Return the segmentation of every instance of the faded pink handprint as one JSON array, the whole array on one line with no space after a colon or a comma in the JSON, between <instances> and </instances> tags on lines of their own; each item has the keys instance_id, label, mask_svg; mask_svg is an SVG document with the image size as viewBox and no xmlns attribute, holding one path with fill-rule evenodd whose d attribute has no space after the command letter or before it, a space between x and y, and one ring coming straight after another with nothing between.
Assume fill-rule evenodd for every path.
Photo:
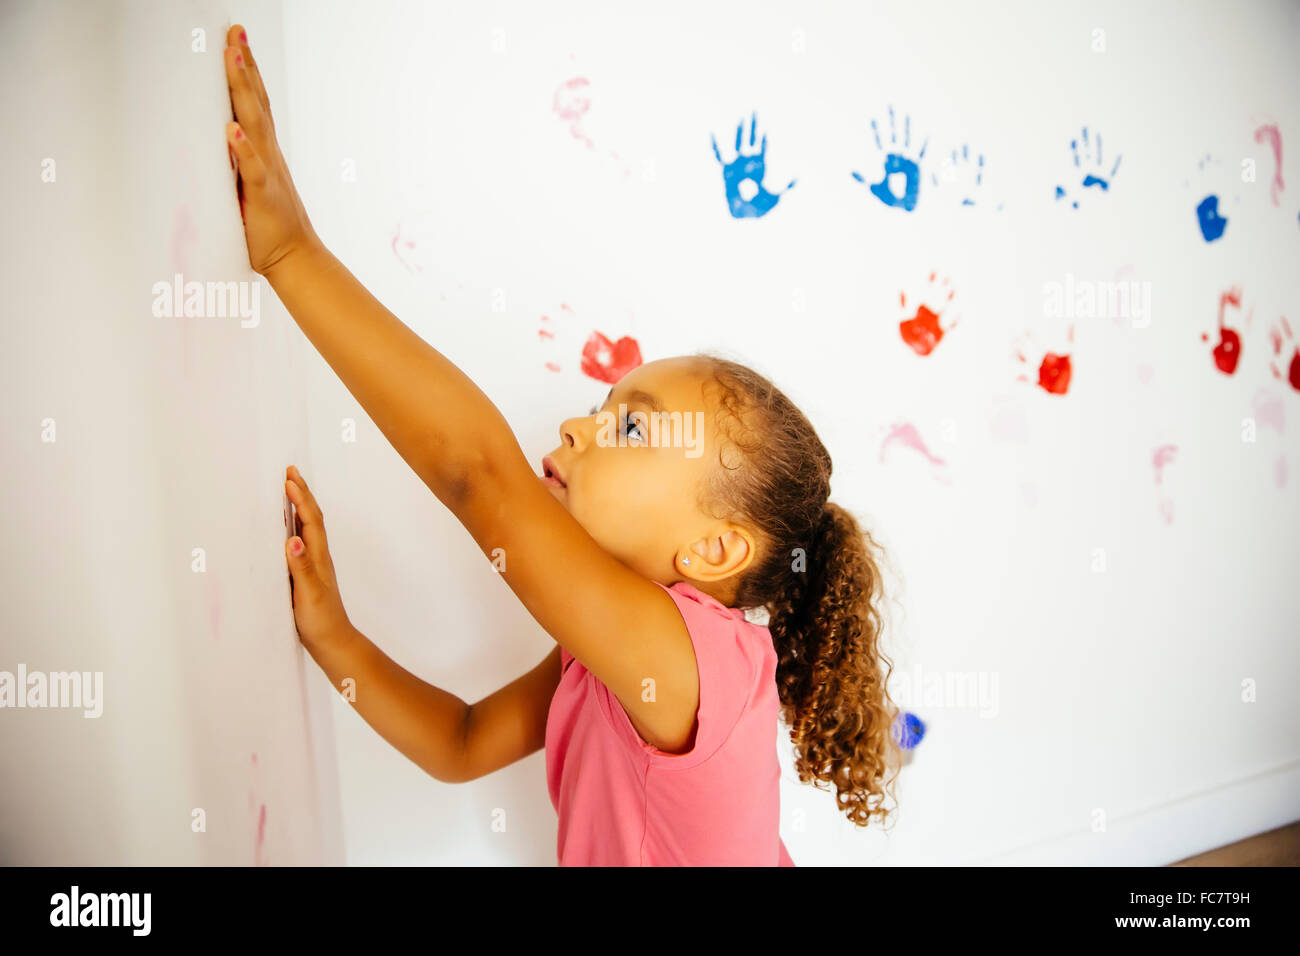
<instances>
[{"instance_id":1,"label":"faded pink handprint","mask_svg":"<svg viewBox=\"0 0 1300 956\"><path fill-rule=\"evenodd\" d=\"M265 850L267 823L267 806L263 796L262 776L257 753L251 755L251 784L248 794L248 807L250 818L250 828L255 866L269 866Z\"/></svg>"}]
</instances>

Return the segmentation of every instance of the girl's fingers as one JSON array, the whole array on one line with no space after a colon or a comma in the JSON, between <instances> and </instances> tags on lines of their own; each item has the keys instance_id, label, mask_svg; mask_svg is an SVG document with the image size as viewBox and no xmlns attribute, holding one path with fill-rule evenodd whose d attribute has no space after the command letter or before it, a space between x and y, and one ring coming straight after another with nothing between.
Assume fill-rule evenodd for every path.
<instances>
[{"instance_id":1,"label":"girl's fingers","mask_svg":"<svg viewBox=\"0 0 1300 956\"><path fill-rule=\"evenodd\" d=\"M325 541L325 533L323 515L313 495L304 486L289 478L286 482L286 493L295 507L301 526L301 536L311 544L318 535L323 545Z\"/></svg>"},{"instance_id":2,"label":"girl's fingers","mask_svg":"<svg viewBox=\"0 0 1300 956\"><path fill-rule=\"evenodd\" d=\"M310 489L305 479L295 465L291 465L286 470L286 476L292 479L305 490L310 493Z\"/></svg>"},{"instance_id":3,"label":"girl's fingers","mask_svg":"<svg viewBox=\"0 0 1300 956\"><path fill-rule=\"evenodd\" d=\"M269 126L248 68L248 63L240 46L225 48L225 59L229 94L234 111L235 120L261 142L260 138Z\"/></svg>"},{"instance_id":4,"label":"girl's fingers","mask_svg":"<svg viewBox=\"0 0 1300 956\"><path fill-rule=\"evenodd\" d=\"M291 583L294 577L301 577L305 588L305 592L309 597L315 589L313 586L315 577L314 570L314 565L309 542L300 536L296 539L290 539L285 544L286 554L290 564ZM295 554L295 545L299 539L304 543ZM296 595L296 586L294 591Z\"/></svg>"},{"instance_id":5,"label":"girl's fingers","mask_svg":"<svg viewBox=\"0 0 1300 956\"><path fill-rule=\"evenodd\" d=\"M296 519L295 524L299 527L295 529L295 535L305 543L305 552L303 556L309 558L318 568L329 567L329 548L323 524L313 521L308 515Z\"/></svg>"},{"instance_id":6,"label":"girl's fingers","mask_svg":"<svg viewBox=\"0 0 1300 956\"><path fill-rule=\"evenodd\" d=\"M328 561L328 544L322 512L316 500L296 466L289 466L286 470L285 491L295 508L295 520L297 533L307 544L319 561ZM318 554L314 552L318 545L321 550Z\"/></svg>"},{"instance_id":7,"label":"girl's fingers","mask_svg":"<svg viewBox=\"0 0 1300 956\"><path fill-rule=\"evenodd\" d=\"M259 71L250 51L245 47L243 52L253 88L257 96L268 126L274 135L274 121L269 104L269 100Z\"/></svg>"},{"instance_id":8,"label":"girl's fingers","mask_svg":"<svg viewBox=\"0 0 1300 956\"><path fill-rule=\"evenodd\" d=\"M265 87L255 60L249 47L245 28L240 24L233 24L228 33L227 42L228 46L237 47L241 50L252 86L273 130L274 126L274 121Z\"/></svg>"},{"instance_id":9,"label":"girl's fingers","mask_svg":"<svg viewBox=\"0 0 1300 956\"><path fill-rule=\"evenodd\" d=\"M227 124L226 130L229 148L234 152L240 177L246 183L257 186L264 185L266 178L266 167L239 123L232 122Z\"/></svg>"}]
</instances>

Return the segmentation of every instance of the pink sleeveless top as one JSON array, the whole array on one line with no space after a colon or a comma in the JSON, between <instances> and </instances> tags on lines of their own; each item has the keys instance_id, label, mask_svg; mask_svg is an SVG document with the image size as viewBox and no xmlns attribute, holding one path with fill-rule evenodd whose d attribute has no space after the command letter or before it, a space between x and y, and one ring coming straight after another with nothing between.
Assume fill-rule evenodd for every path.
<instances>
[{"instance_id":1,"label":"pink sleeveless top","mask_svg":"<svg viewBox=\"0 0 1300 956\"><path fill-rule=\"evenodd\" d=\"M546 734L546 760L549 795L559 817L558 862L563 866L794 866L779 835L779 765L776 747L779 705L775 681L776 655L768 627L748 622L742 609L730 609L686 582L677 582L666 590L679 608L693 643L700 683L697 735L692 750L680 755L664 753L641 739L616 696L562 647L562 675L550 705Z\"/></svg>"}]
</instances>

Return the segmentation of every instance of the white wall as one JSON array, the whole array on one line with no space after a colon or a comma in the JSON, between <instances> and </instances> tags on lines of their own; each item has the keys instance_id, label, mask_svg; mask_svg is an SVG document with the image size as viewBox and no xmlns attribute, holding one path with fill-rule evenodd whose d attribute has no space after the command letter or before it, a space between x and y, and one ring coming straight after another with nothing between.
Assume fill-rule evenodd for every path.
<instances>
[{"instance_id":1,"label":"white wall","mask_svg":"<svg viewBox=\"0 0 1300 956\"><path fill-rule=\"evenodd\" d=\"M282 483L289 462L308 468L300 335L268 289L242 315L164 318L153 313L155 282L252 281L223 135L230 113L222 56L228 12L224 4L18 4L6 4L1 23L7 144L2 152L7 222L0 249L5 279L3 407L3 625L0 629L0 671L101 672L100 714L86 718L86 708L0 709L0 862L22 864L296 864L343 861L328 692L299 646L293 622L283 548ZM279 45L280 10L264 4L249 21ZM278 87L280 65L273 57L269 74Z\"/></svg>"},{"instance_id":2,"label":"white wall","mask_svg":"<svg viewBox=\"0 0 1300 956\"><path fill-rule=\"evenodd\" d=\"M534 462L556 444L558 423L608 390L578 371L577 353L590 331L637 338L646 359L723 347L772 376L809 414L835 459L834 498L857 512L890 550L896 695L918 674L997 679L988 708L913 701L929 732L900 782L901 811L892 833L852 832L827 795L794 780L786 737L773 728L785 771L782 836L798 865L1008 862L1164 863L1300 817L1300 704L1296 703L1297 393L1270 374L1268 332L1297 302L1298 170L1289 137L1300 125L1292 55L1300 29L1295 5L1254 3L1247 14L1209 3L1096 4L1057 11L1026 1L994 12L905 4L422 5L285 2L283 32L266 9L246 18L297 183L324 241L387 306L470 374L503 409ZM472 702L534 666L553 646L297 331L277 343L302 346L306 391L264 389L289 403L259 409L287 419L232 486L232 403L248 399L219 372L267 361L260 345L210 363L195 342L193 374L205 387L165 391L158 338L96 323L90 300L129 294L126 267L94 245L79 255L93 269L31 287L14 282L67 247L67 227L46 238L10 237L4 262L23 317L4 326L26 369L6 386L6 533L6 617L0 666L56 645L89 660L95 647L138 667L137 633L175 653L155 608L135 599L147 580L182 619L203 599L158 572L168 548L204 539L187 488L201 483L244 518L231 615L280 608L265 641L287 648L282 570L271 490L284 464L296 460L324 506L342 591L353 621L403 666ZM553 864L555 832L541 753L471 785L445 785L429 778L332 697L348 862ZM4 791L1 819L27 821L69 775L33 751L48 734L108 776L132 765L107 743L0 711L0 747L39 768L33 783ZM150 384L139 398L100 388L92 406L109 420L69 462L38 463L38 420L76 391L107 354ZM741 221L728 215L710 133L730 158L736 122L755 111L768 138L768 187L798 183L766 217ZM929 144L917 209L886 208L849 174L881 169L869 124L893 106ZM1044 284L1068 279L1149 283L1150 323L1080 317L1070 346L1064 322L1045 314ZM924 359L901 343L899 292L913 305L932 269L950 280L960 324ZM1068 143L1086 125L1123 161L1107 194L1085 193L1077 211L1051 198L1057 183L1076 184ZM1028 328L1044 348L1071 349L1075 378L1064 396L1019 381L1012 343ZM1235 375L1218 373L1200 333L1214 331L1220 292L1241 285L1244 350ZM933 160L966 142L987 157L982 200L962 208L953 184L931 188ZM70 126L101 168L140 141L100 112L94 134ZM61 221L107 233L128 207L87 190ZM554 112L555 91L575 76L589 79L583 143ZM1193 209L1209 183L1222 190L1230 228L1216 244L1200 238ZM226 203L221 144L193 152L203 203ZM1269 116L1282 128L1285 190L1271 203L1272 156L1251 134ZM55 836L19 843L3 829L6 856L79 862ZM180 396L205 442L146 417L162 395ZM883 440L894 422L912 423L944 466ZM162 241L173 224L158 220L114 248ZM10 88L11 115L54 121ZM1166 443L1179 449L1157 486L1152 455ZM283 328L264 289L263 345ZM161 780L131 791L144 800L184 785ZM318 668L298 652L309 689L325 686ZM122 834L141 833L136 806L120 813ZM113 531L107 502L139 519ZM240 726L229 752L243 753L254 728ZM1258 162L1258 182L1239 182L1244 158ZM144 463L151 480L108 480ZM21 170L49 151L33 136ZM118 111L148 102L135 83ZM1244 418L1258 421L1257 441L1242 442ZM174 78L177 64L135 64ZM46 195L29 186L28 220ZM102 855L130 855L127 836ZM181 175L165 158L152 175ZM10 29L3 48L23 64ZM539 339L544 314L559 337Z\"/></svg>"},{"instance_id":3,"label":"white wall","mask_svg":"<svg viewBox=\"0 0 1300 956\"><path fill-rule=\"evenodd\" d=\"M575 368L579 344L594 329L637 338L647 359L715 346L731 349L773 376L809 413L835 458L834 497L856 509L884 539L899 577L893 644L902 672L997 675L997 714L915 703L930 732L900 781L901 815L889 836L840 825L829 796L794 781L783 738L785 841L798 864L1020 861L1163 863L1300 816L1300 715L1296 687L1298 395L1267 370L1267 328L1297 303L1297 169L1289 137L1300 128L1293 52L1300 29L1294 5L1260 3L1230 15L1217 4L988 5L778 4L319 5L286 4L287 114L294 118L292 167L317 227L333 249L385 304L468 371L506 412L532 461L555 447L558 423L606 391ZM368 423L358 444L340 442L340 421L361 412L319 357L312 361L312 458L352 619L408 668L471 701L485 696L541 660L550 645L457 526ZM552 863L555 833L541 754L469 786L433 782L336 701L349 861ZM986 155L986 189L1004 210L961 206L925 185L914 213L884 207L849 175L879 161L868 123L891 105L938 149L970 144ZM1093 318L1076 323L1073 384L1063 397L1018 381L1012 341L1026 327L1051 346L1066 329L1044 314L1043 284L1067 277L1150 282L1150 325ZM755 110L768 138L768 186L798 183L765 218L738 222L728 215L709 135L729 154L737 121ZM933 269L951 278L961 323L926 359L900 341L898 292L916 295ZM1124 157L1108 194L1062 209L1052 191L1072 171L1069 143L1086 124ZM1236 375L1219 374L1199 333L1213 330L1219 292L1240 283L1254 314ZM1208 151L1226 164L1228 232L1212 245L1196 232L1197 162ZM1277 208L1268 199L1271 157L1250 135L1263 114L1282 124L1286 189ZM584 145L552 111L555 91L575 76L589 79ZM945 464L945 485L919 454L895 446L879 461L887 425L911 421ZM1290 414L1283 434L1262 424L1254 445L1240 439L1261 387ZM1157 487L1151 458L1162 443L1179 447ZM1258 184L1232 181L1243 157L1258 160ZM538 340L544 313L568 338ZM1242 680L1258 681L1257 702L1242 704ZM507 833L489 829L495 807L507 810ZM1293 473L1284 488L1274 482L1279 455ZM1092 52L1093 28L1105 29L1106 52ZM1105 572L1093 573L1094 548L1105 548Z\"/></svg>"}]
</instances>

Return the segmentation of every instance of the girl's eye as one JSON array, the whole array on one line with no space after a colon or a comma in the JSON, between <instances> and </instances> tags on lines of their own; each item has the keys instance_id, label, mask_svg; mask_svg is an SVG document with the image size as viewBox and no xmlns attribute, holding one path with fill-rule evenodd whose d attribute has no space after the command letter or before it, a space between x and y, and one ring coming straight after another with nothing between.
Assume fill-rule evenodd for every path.
<instances>
[{"instance_id":1,"label":"girl's eye","mask_svg":"<svg viewBox=\"0 0 1300 956\"><path fill-rule=\"evenodd\" d=\"M625 416L620 422L620 432L627 437L639 440L646 440L641 424L632 424L630 431L629 428L629 419ZM594 404L589 411L589 415L596 415L601 408Z\"/></svg>"},{"instance_id":2,"label":"girl's eye","mask_svg":"<svg viewBox=\"0 0 1300 956\"><path fill-rule=\"evenodd\" d=\"M644 437L642 433L640 424L634 424L631 428L637 432L635 436L637 440L643 440ZM624 417L622 424L622 432L630 438L634 436L632 436L628 429L628 419Z\"/></svg>"}]
</instances>

